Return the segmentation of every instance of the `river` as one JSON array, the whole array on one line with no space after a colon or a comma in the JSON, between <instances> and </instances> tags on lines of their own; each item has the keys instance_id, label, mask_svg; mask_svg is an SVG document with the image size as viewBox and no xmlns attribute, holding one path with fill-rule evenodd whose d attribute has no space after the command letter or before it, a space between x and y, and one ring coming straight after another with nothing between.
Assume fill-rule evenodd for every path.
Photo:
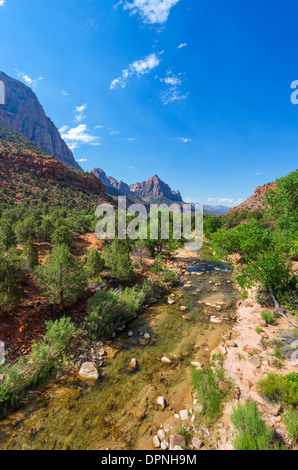
<instances>
[{"instance_id":1,"label":"river","mask_svg":"<svg viewBox=\"0 0 298 470\"><path fill-rule=\"evenodd\" d=\"M180 284L171 291L171 297L176 303L172 305L168 305L168 296L148 308L121 333L117 337L113 342L114 355L106 360L98 383L91 385L83 383L76 374L66 374L57 381L52 382L36 395L32 395L32 399L18 411L11 414L0 423L0 450L58 450L65 449L82 450L97 449L101 450L152 449L152 438L161 425L167 426L175 432L180 424L173 416L181 410L192 406L192 399L190 382L191 361L200 362L208 366L211 351L218 346L222 334L231 331L239 293L236 288L234 275L228 266L212 261L209 248L205 246L189 268L189 275L182 276ZM129 373L126 367L132 358L136 358L139 364L138 370ZM162 412L156 404L156 398L163 395L168 405ZM210 318L212 314L227 319L218 324L211 323ZM172 362L166 366L160 359L166 355ZM222 312L216 309L206 303L222 305ZM148 341L144 341L142 334L147 333L151 336ZM183 286L191 280L192 286L187 289ZM128 331L133 331L133 337L128 337ZM181 311L181 306L187 307L187 311Z\"/></svg>"}]
</instances>

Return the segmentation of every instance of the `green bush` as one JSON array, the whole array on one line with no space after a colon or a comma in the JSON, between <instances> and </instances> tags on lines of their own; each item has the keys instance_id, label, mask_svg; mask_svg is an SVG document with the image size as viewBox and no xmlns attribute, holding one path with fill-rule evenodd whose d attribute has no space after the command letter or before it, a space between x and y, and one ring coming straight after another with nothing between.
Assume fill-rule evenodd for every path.
<instances>
[{"instance_id":1,"label":"green bush","mask_svg":"<svg viewBox=\"0 0 298 470\"><path fill-rule=\"evenodd\" d=\"M178 278L177 274L173 271L167 268L165 268L163 277L163 281L166 283L168 283L173 286L177 283L178 279Z\"/></svg>"},{"instance_id":2,"label":"green bush","mask_svg":"<svg viewBox=\"0 0 298 470\"><path fill-rule=\"evenodd\" d=\"M272 402L278 402L284 404L285 406L289 406L298 407L298 373L293 373L285 376L274 374L268 374L266 378L260 381L258 384L259 391L268 399Z\"/></svg>"},{"instance_id":3,"label":"green bush","mask_svg":"<svg viewBox=\"0 0 298 470\"><path fill-rule=\"evenodd\" d=\"M264 322L265 321L267 325L270 325L274 323L275 319L274 315L268 312L262 312L261 315L262 318Z\"/></svg>"},{"instance_id":4,"label":"green bush","mask_svg":"<svg viewBox=\"0 0 298 470\"><path fill-rule=\"evenodd\" d=\"M238 404L237 408L234 409L231 419L235 429L235 438L233 442L235 450L245 451L246 450L254 451L261 450L268 450L272 449L273 433L265 424L255 403L250 401L244 405Z\"/></svg>"},{"instance_id":5,"label":"green bush","mask_svg":"<svg viewBox=\"0 0 298 470\"><path fill-rule=\"evenodd\" d=\"M229 392L221 391L218 384L218 378L216 374L212 369L200 370L197 371L196 369L192 368L192 385L196 393L196 397L203 408L203 413L205 417L208 424L212 424L215 422L221 417L223 408L223 401Z\"/></svg>"},{"instance_id":6,"label":"green bush","mask_svg":"<svg viewBox=\"0 0 298 470\"><path fill-rule=\"evenodd\" d=\"M295 442L298 441L298 411L294 410L289 407L287 407L282 417L284 423L287 429L289 435Z\"/></svg>"},{"instance_id":7,"label":"green bush","mask_svg":"<svg viewBox=\"0 0 298 470\"><path fill-rule=\"evenodd\" d=\"M32 345L32 350L27 358L20 358L15 364L0 366L0 401L0 416L18 404L23 393L27 390L35 387L46 379L58 366L62 358L61 355L63 351L67 351L73 341L73 337L76 332L75 327L68 318L62 318L61 320L47 323L47 330L43 340Z\"/></svg>"},{"instance_id":8,"label":"green bush","mask_svg":"<svg viewBox=\"0 0 298 470\"><path fill-rule=\"evenodd\" d=\"M89 300L90 312L87 322L93 339L105 338L109 338L114 331L120 326L134 318L143 305L146 297L146 295L143 290L134 287L132 288L127 288L121 293L117 290L113 289L109 290L99 290L92 299Z\"/></svg>"}]
</instances>

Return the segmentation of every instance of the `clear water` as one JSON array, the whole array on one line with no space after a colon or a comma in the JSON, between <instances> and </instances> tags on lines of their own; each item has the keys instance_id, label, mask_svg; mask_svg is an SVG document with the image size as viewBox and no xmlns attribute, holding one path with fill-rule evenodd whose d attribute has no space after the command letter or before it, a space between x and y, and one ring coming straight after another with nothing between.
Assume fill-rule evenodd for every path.
<instances>
[{"instance_id":1,"label":"clear water","mask_svg":"<svg viewBox=\"0 0 298 470\"><path fill-rule=\"evenodd\" d=\"M200 253L201 258L190 267L189 273L204 272L201 276L193 275L182 277L180 286L172 290L176 304L169 305L166 298L149 308L133 322L114 340L113 345L117 352L113 359L109 359L102 369L99 382L92 386L85 384L78 379L77 374L69 374L58 381L51 384L19 411L12 414L0 423L0 449L30 449L34 450L69 449L137 449L146 447L150 434L175 413L174 407L170 407L163 413L157 408L155 401L158 396L164 396L170 404L179 403L179 397L190 393L190 362L195 361L207 364L210 357L210 351L218 345L222 333L230 329L231 322L227 321L217 325L210 323L210 313L232 318L235 313L235 305L240 295L234 286L234 276L225 264L212 262L209 249L205 247ZM222 314L197 301L214 302L224 302L228 305ZM134 372L128 372L126 366L132 358L136 358L140 367ZM140 339L140 333L149 333L151 339L145 345ZM160 360L166 354L172 361L170 365L163 365ZM191 280L194 286L190 289L183 289L183 283ZM133 338L128 338L127 332L132 330L134 334ZM181 312L181 306L189 307L186 312Z\"/></svg>"}]
</instances>

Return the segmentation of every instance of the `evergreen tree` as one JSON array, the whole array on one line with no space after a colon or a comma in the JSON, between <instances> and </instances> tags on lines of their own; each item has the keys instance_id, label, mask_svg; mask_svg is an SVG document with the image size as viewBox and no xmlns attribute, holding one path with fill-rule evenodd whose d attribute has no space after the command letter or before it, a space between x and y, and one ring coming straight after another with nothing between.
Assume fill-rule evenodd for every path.
<instances>
[{"instance_id":1,"label":"evergreen tree","mask_svg":"<svg viewBox=\"0 0 298 470\"><path fill-rule=\"evenodd\" d=\"M36 246L30 237L25 244L23 250L23 255L27 262L30 270L34 268L38 265L38 250Z\"/></svg>"},{"instance_id":2,"label":"evergreen tree","mask_svg":"<svg viewBox=\"0 0 298 470\"><path fill-rule=\"evenodd\" d=\"M130 251L127 243L121 241L117 239L112 242L110 246L105 247L104 252L104 259L107 265L115 275L119 281L128 284L132 284L135 278L135 274L133 268L132 262L130 256Z\"/></svg>"},{"instance_id":3,"label":"evergreen tree","mask_svg":"<svg viewBox=\"0 0 298 470\"><path fill-rule=\"evenodd\" d=\"M0 243L3 247L6 251L7 250L12 247L16 246L17 242L16 235L11 223L7 222L4 222L2 226L0 228Z\"/></svg>"},{"instance_id":4,"label":"evergreen tree","mask_svg":"<svg viewBox=\"0 0 298 470\"><path fill-rule=\"evenodd\" d=\"M105 264L105 263L98 251L98 250L93 247L89 250L87 261L86 264L87 273L89 278L93 278L100 275L100 273L104 270Z\"/></svg>"},{"instance_id":5,"label":"evergreen tree","mask_svg":"<svg viewBox=\"0 0 298 470\"><path fill-rule=\"evenodd\" d=\"M68 246L64 244L54 246L52 253L48 256L47 261L45 266L38 266L35 271L39 285L44 288L44 295L52 302L62 305L66 305L76 301L84 291L87 285L85 272L79 261L70 254Z\"/></svg>"},{"instance_id":6,"label":"evergreen tree","mask_svg":"<svg viewBox=\"0 0 298 470\"><path fill-rule=\"evenodd\" d=\"M55 245L60 245L64 244L68 246L69 248L72 245L74 238L73 234L69 228L65 225L61 225L56 229L52 235L52 243Z\"/></svg>"}]
</instances>

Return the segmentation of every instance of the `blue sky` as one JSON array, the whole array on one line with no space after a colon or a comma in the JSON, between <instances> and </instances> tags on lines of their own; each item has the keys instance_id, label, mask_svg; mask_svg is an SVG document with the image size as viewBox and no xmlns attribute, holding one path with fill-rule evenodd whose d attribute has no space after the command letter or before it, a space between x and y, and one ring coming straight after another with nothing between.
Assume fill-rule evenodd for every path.
<instances>
[{"instance_id":1,"label":"blue sky","mask_svg":"<svg viewBox=\"0 0 298 470\"><path fill-rule=\"evenodd\" d=\"M33 88L45 109L71 147L82 168L88 171L95 167L101 167L109 174L128 183L146 180L156 173L175 190L180 189L185 200L207 202L232 206L251 195L256 187L271 181L297 168L298 140L298 107L291 103L291 82L298 79L297 52L297 33L298 1L273 2L269 0L242 2L236 0L0 0L0 70L23 81Z\"/></svg>"}]
</instances>

